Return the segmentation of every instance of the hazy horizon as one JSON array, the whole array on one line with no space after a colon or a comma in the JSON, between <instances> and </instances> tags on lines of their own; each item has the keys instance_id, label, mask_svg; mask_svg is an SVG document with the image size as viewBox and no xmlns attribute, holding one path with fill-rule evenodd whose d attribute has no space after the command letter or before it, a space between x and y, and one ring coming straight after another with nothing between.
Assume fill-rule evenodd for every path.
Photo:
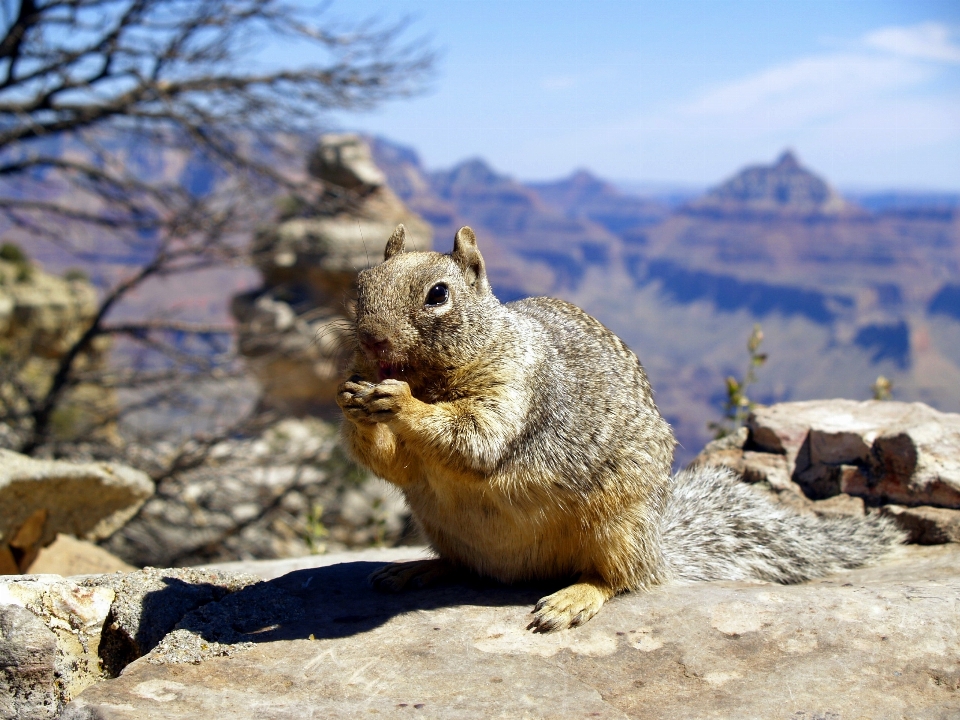
<instances>
[{"instance_id":1,"label":"hazy horizon","mask_svg":"<svg viewBox=\"0 0 960 720\"><path fill-rule=\"evenodd\" d=\"M576 166L563 174L543 177L526 177L513 174L491 162L488 158L479 155L465 156L447 165L431 166L426 163L419 148L383 134L371 134L361 130L356 131L363 133L415 152L426 172L442 172L472 161L481 161L499 175L505 176L524 184L540 184L561 181L581 172L585 172L613 186L622 193L642 195L695 195L704 193L721 184L748 166L757 165L773 165L782 152L791 151L797 156L802 166L824 179L841 194L855 196L895 193L907 196L941 195L960 199L960 187L954 188L883 185L871 186L867 184L838 185L828 176L808 163L802 153L787 147L769 158L745 161L730 169L727 173L711 181L700 183L677 181L638 180L628 178L608 177L588 166ZM351 131L350 127L344 127L344 131Z\"/></svg>"},{"instance_id":2,"label":"hazy horizon","mask_svg":"<svg viewBox=\"0 0 960 720\"><path fill-rule=\"evenodd\" d=\"M504 174L528 181L563 178L579 167L622 182L711 187L747 164L770 163L785 148L794 148L806 165L839 188L960 192L960 3L935 0L853 2L783 0L779 2L683 0L673 3L603 0L592 3L521 1L357 0L333 3L326 14L348 20L372 17L385 23L412 16L407 38L418 45L423 38L442 53L427 94L391 102L371 112L335 114L330 125L385 136L416 149L428 168L448 168L464 158L480 156ZM273 47L263 57L296 62L310 62L297 48Z\"/></svg>"}]
</instances>

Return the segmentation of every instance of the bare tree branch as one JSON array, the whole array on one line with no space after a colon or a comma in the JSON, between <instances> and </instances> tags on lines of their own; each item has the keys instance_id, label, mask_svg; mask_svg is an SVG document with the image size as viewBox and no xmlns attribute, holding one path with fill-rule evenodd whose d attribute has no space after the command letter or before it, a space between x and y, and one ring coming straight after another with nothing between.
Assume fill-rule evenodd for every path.
<instances>
[{"instance_id":1,"label":"bare tree branch","mask_svg":"<svg viewBox=\"0 0 960 720\"><path fill-rule=\"evenodd\" d=\"M269 198L281 192L301 197L320 197L292 153L303 133L316 132L328 110L360 109L423 90L435 56L423 41L406 42L407 23L337 23L325 8L315 13L280 0L0 0L0 231L4 238L53 243L96 272L101 294L95 314L57 361L48 384L39 391L21 380L16 367L0 359L0 418L23 430L22 451L35 453L51 441L51 419L68 396L85 383L113 389L157 387L159 394L144 393L125 410L143 409L143 402L180 402L173 387L179 378L229 375L237 364L228 341L231 326L176 317L134 317L118 311L146 284L176 275L226 266L239 261L251 233L271 209ZM102 337L122 338L135 368L105 368L85 361ZM276 66L260 61L262 47L273 41L303 48L301 65ZM111 255L136 261L116 260L111 267L89 262ZM115 422L124 411L101 412L101 422ZM194 183L183 169L193 167L201 181Z\"/></svg>"}]
</instances>

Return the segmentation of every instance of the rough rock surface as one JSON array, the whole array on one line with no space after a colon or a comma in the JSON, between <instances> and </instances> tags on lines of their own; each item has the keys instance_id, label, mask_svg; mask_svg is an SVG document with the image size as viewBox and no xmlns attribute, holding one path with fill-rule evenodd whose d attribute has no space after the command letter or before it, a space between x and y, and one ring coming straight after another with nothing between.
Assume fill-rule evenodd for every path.
<instances>
[{"instance_id":1,"label":"rough rock surface","mask_svg":"<svg viewBox=\"0 0 960 720\"><path fill-rule=\"evenodd\" d=\"M211 570L148 570L65 579L57 575L36 575L12 577L0 581L0 718L53 718L62 706L85 688L108 677L116 676L127 664L156 647L188 613L258 580L255 576Z\"/></svg>"},{"instance_id":2,"label":"rough rock surface","mask_svg":"<svg viewBox=\"0 0 960 720\"><path fill-rule=\"evenodd\" d=\"M0 719L16 718L22 720L44 720L53 716L59 706L55 691L57 638L38 616L20 605L0 604Z\"/></svg>"},{"instance_id":3,"label":"rough rock surface","mask_svg":"<svg viewBox=\"0 0 960 720\"><path fill-rule=\"evenodd\" d=\"M381 543L395 544L410 534L409 514L401 496L384 482L357 468L339 449L336 427L320 420L287 418L266 430L261 436L250 439L231 439L215 445L203 465L180 471L158 483L156 495L147 502L135 518L103 544L107 550L133 565L180 566L254 558L292 557Z\"/></svg>"},{"instance_id":4,"label":"rough rock surface","mask_svg":"<svg viewBox=\"0 0 960 720\"><path fill-rule=\"evenodd\" d=\"M364 580L377 563L355 562L296 572L242 590L191 615L151 653L128 666L122 676L88 688L63 711L65 719L194 718L210 714L240 718L364 717L657 718L925 718L943 720L960 715L960 547L909 547L882 565L795 586L725 583L674 585L646 594L629 594L613 600L586 627L540 636L525 630L532 604L550 587L498 587L474 579L396 596L374 594ZM204 647L227 643L238 649L223 658L204 655Z\"/></svg>"},{"instance_id":5,"label":"rough rock surface","mask_svg":"<svg viewBox=\"0 0 960 720\"><path fill-rule=\"evenodd\" d=\"M781 404L757 410L748 421L751 442L763 451L785 454L792 477L802 485L809 495L829 496L838 492L846 492L882 502L960 508L960 414L939 412L922 403L831 400Z\"/></svg>"},{"instance_id":6,"label":"rough rock surface","mask_svg":"<svg viewBox=\"0 0 960 720\"><path fill-rule=\"evenodd\" d=\"M114 590L104 587L84 587L55 575L34 575L4 579L0 584L0 625L4 625L0 642L0 655L12 660L0 662L4 684L13 700L13 709L3 708L2 718L50 718L64 704L88 686L102 679L99 657L102 630L115 597ZM21 648L30 648L29 657L16 659ZM27 618L25 611L34 618Z\"/></svg>"},{"instance_id":7,"label":"rough rock surface","mask_svg":"<svg viewBox=\"0 0 960 720\"><path fill-rule=\"evenodd\" d=\"M109 676L117 675L126 665L150 651L190 612L256 582L257 578L251 575L200 569L167 569L146 568L135 572L93 576L79 580L80 586L98 589L106 589L113 593L116 599L111 605L103 627L102 644L103 671Z\"/></svg>"},{"instance_id":8,"label":"rough rock surface","mask_svg":"<svg viewBox=\"0 0 960 720\"><path fill-rule=\"evenodd\" d=\"M17 358L24 359L32 356L40 358L58 358L81 334L86 323L92 319L96 311L96 290L90 283L83 280L66 280L44 272L25 259L19 262L0 261L0 345Z\"/></svg>"},{"instance_id":9,"label":"rough rock surface","mask_svg":"<svg viewBox=\"0 0 960 720\"><path fill-rule=\"evenodd\" d=\"M20 415L29 416L25 392L40 396L46 391L63 355L83 333L97 311L97 291L91 283L81 277L61 278L44 271L13 246L4 245L0 250L20 256L17 260L0 259L0 364L4 378L0 385L0 397L7 408L7 420ZM102 438L113 439L114 423L103 423L103 417L113 409L114 399L112 392L91 384L81 383L67 391L54 418L54 431L59 440L86 433ZM77 358L77 367L86 370L97 369L104 361L111 342L104 336L91 344ZM17 449L21 446L27 427L14 422L14 426L0 426L0 448Z\"/></svg>"},{"instance_id":10,"label":"rough rock surface","mask_svg":"<svg viewBox=\"0 0 960 720\"><path fill-rule=\"evenodd\" d=\"M887 513L911 533L912 541L924 543L953 542L960 526L960 414L939 412L921 403L836 400L824 400L780 404L756 409L738 434L708 445L693 464L724 465L742 474L746 481L764 484L782 501L802 510L826 514L859 514L876 507L889 506ZM892 506L907 506L910 511L895 511Z\"/></svg>"},{"instance_id":11,"label":"rough rock surface","mask_svg":"<svg viewBox=\"0 0 960 720\"><path fill-rule=\"evenodd\" d=\"M20 572L30 566L41 548L53 542L59 532L97 541L108 537L127 521L153 492L153 484L144 473L116 463L76 463L61 461L38 460L7 450L0 449L0 573Z\"/></svg>"},{"instance_id":12,"label":"rough rock surface","mask_svg":"<svg viewBox=\"0 0 960 720\"><path fill-rule=\"evenodd\" d=\"M407 228L408 246L430 250L432 233L428 225L409 210L388 187L383 173L374 165L368 145L357 135L332 134L323 136L308 163L309 173L323 184L323 190L314 207L295 207L280 224L262 230L254 241L253 256L264 282L262 288L233 299L232 310L239 323L239 349L262 386L261 407L299 416L309 414L338 418L334 393L349 354L347 314L355 293L357 272L379 261L387 238L400 222Z\"/></svg>"}]
</instances>

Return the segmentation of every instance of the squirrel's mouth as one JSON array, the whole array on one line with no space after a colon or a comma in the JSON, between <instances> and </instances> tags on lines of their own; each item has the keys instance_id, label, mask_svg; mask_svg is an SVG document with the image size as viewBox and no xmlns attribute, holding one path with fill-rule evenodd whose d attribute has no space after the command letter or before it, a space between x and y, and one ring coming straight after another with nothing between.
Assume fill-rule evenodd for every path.
<instances>
[{"instance_id":1,"label":"squirrel's mouth","mask_svg":"<svg viewBox=\"0 0 960 720\"><path fill-rule=\"evenodd\" d=\"M378 369L378 381L382 381L386 379L395 379L399 376L400 372L399 366L381 361L378 364L377 371Z\"/></svg>"}]
</instances>

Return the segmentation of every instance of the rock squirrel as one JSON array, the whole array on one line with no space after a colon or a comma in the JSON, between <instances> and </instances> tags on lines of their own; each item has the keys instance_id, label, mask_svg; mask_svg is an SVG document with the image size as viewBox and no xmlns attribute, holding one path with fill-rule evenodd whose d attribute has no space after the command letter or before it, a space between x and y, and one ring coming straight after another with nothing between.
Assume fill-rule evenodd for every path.
<instances>
[{"instance_id":1,"label":"rock squirrel","mask_svg":"<svg viewBox=\"0 0 960 720\"><path fill-rule=\"evenodd\" d=\"M569 303L549 298L530 298L502 305L492 292L472 229L460 228L451 254L404 251L404 227L399 226L386 244L384 262L359 274L352 376L338 388L338 403L346 416L342 437L355 459L402 490L437 559L387 565L369 578L376 589L390 591L425 585L459 567L505 582L538 579L575 582L537 602L530 628L539 632L580 625L595 615L605 601L620 592L650 588L671 579L755 579L792 583L870 561L903 540L897 528L879 517L826 519L801 516L779 507L723 469L686 470L670 477L675 438L655 405L647 376L634 353L604 325Z\"/></svg>"}]
</instances>

